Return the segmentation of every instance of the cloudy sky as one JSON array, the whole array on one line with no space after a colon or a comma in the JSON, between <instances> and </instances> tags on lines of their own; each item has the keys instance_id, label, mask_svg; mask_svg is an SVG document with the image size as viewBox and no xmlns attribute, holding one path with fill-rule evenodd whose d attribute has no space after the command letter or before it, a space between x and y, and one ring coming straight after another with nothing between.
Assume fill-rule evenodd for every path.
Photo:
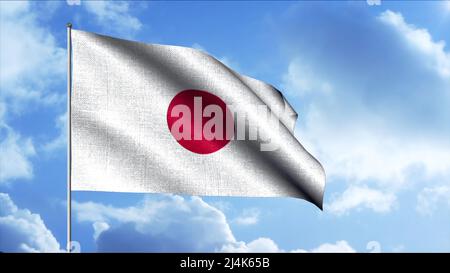
<instances>
[{"instance_id":1,"label":"cloudy sky","mask_svg":"<svg viewBox=\"0 0 450 273\"><path fill-rule=\"evenodd\" d=\"M361 251L450 251L450 48L450 1L383 2L374 0L353 2L191 2L96 2L80 1L28 3L0 2L0 251L59 251L66 246L66 22L73 22L74 28L139 41L202 48L239 72L269 82L282 90L299 114L295 135L323 164L327 174L324 212L304 200L289 198L249 198L201 197L149 194L73 192L73 239L79 242L82 251L296 251Z\"/></svg>"}]
</instances>

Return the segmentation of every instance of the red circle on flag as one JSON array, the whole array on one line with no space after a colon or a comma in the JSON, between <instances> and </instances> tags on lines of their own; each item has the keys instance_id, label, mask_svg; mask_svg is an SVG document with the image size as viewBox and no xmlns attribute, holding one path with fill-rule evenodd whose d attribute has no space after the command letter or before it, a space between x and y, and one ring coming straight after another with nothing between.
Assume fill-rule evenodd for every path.
<instances>
[{"instance_id":1,"label":"red circle on flag","mask_svg":"<svg viewBox=\"0 0 450 273\"><path fill-rule=\"evenodd\" d=\"M217 151L223 148L230 142L230 138L229 134L234 134L234 120L231 112L224 101L217 96L206 91L198 90L183 90L176 95L170 103L167 112L167 124L172 135L181 146L192 152L199 154L209 154Z\"/></svg>"}]
</instances>

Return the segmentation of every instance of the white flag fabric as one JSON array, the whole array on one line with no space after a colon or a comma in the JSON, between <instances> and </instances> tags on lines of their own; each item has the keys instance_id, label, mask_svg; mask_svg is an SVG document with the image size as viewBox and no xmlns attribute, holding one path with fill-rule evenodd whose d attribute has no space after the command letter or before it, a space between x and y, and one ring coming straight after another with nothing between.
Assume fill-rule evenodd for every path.
<instances>
[{"instance_id":1,"label":"white flag fabric","mask_svg":"<svg viewBox=\"0 0 450 273\"><path fill-rule=\"evenodd\" d=\"M287 196L306 199L321 208L325 183L325 173L319 162L307 152L294 136L294 128L297 114L278 90L266 83L238 74L214 58L199 50L183 47L137 43L72 29L72 89L71 112L71 190L92 191L169 193L196 195L264 197ZM267 107L267 116L258 110L260 106ZM219 121L224 121L229 127L219 128ZM276 126L273 118L266 117L275 117L280 123ZM255 136L255 123L257 128L256 138L251 139L251 135ZM186 110L193 110L192 117ZM226 137L231 131L231 140Z\"/></svg>"}]
</instances>

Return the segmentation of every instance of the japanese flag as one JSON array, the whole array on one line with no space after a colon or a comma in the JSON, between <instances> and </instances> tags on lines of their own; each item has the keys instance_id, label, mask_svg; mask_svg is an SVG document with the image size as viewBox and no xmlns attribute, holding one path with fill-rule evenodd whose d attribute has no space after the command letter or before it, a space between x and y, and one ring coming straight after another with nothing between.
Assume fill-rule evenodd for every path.
<instances>
[{"instance_id":1,"label":"japanese flag","mask_svg":"<svg viewBox=\"0 0 450 273\"><path fill-rule=\"evenodd\" d=\"M303 198L321 207L325 183L325 173L319 162L305 150L293 134L297 114L279 91L269 84L239 74L204 52L186 47L146 44L118 39L72 29L72 63L71 123L71 190L96 191L170 193L198 195L263 197L284 196Z\"/></svg>"}]
</instances>

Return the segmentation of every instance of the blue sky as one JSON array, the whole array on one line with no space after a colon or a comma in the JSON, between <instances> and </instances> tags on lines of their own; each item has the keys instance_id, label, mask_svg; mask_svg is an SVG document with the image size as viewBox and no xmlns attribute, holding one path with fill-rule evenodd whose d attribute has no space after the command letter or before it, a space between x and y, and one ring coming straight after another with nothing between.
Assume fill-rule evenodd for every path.
<instances>
[{"instance_id":1,"label":"blue sky","mask_svg":"<svg viewBox=\"0 0 450 273\"><path fill-rule=\"evenodd\" d=\"M28 3L0 2L0 251L60 251L66 245L66 123L66 22L72 22L75 28L144 42L188 46L205 50L239 72L269 82L282 90L299 114L296 130L297 139L324 164L327 175L324 212L306 201L290 198L197 197L148 194L73 192L73 239L81 243L81 251L376 251L450 251L450 48L450 2L446 1L266 2L100 2L78 1Z\"/></svg>"}]
</instances>

